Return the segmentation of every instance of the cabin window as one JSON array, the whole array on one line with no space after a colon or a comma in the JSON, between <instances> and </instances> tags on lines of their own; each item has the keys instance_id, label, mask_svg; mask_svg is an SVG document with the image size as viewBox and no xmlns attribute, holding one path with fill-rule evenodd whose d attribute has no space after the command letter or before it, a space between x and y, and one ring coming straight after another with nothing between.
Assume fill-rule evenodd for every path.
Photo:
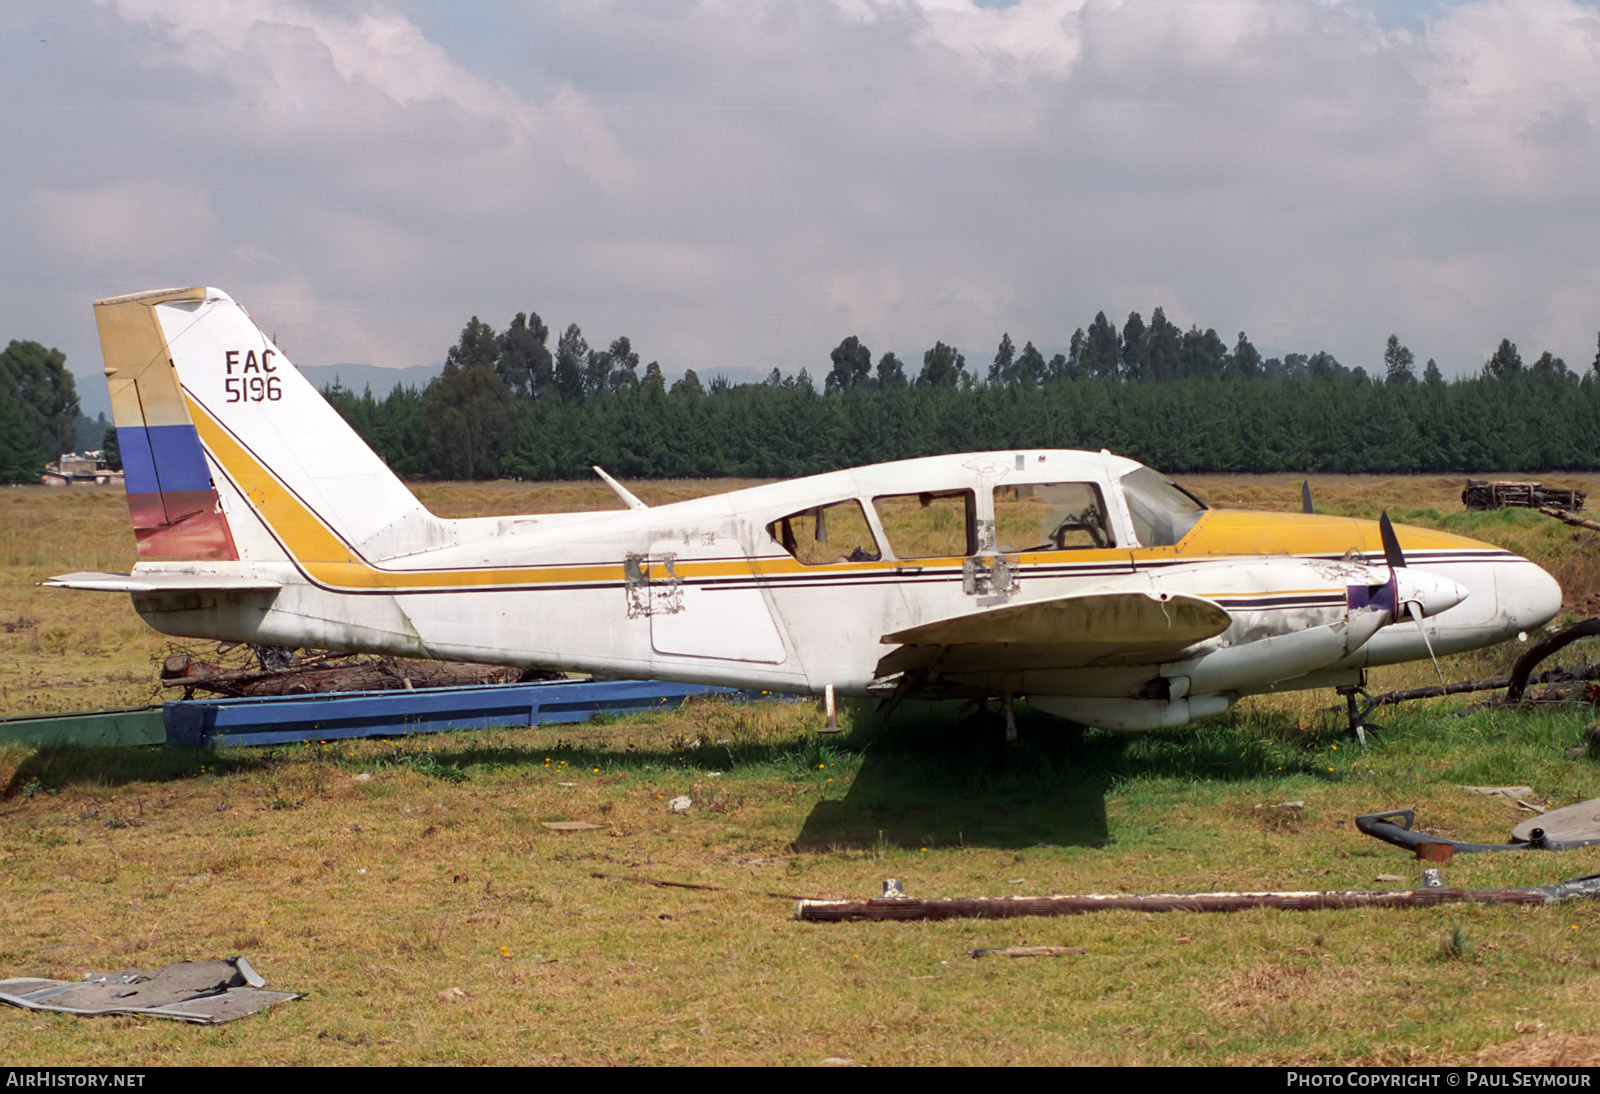
<instances>
[{"instance_id":1,"label":"cabin window","mask_svg":"<svg viewBox=\"0 0 1600 1094\"><path fill-rule=\"evenodd\" d=\"M881 551L867 522L861 503L853 499L795 512L768 525L766 530L788 552L806 566L879 560Z\"/></svg>"},{"instance_id":2,"label":"cabin window","mask_svg":"<svg viewBox=\"0 0 1600 1094\"><path fill-rule=\"evenodd\" d=\"M1203 502L1168 478L1148 468L1142 467L1123 476L1120 482L1139 543L1146 547L1175 546L1188 533L1207 508Z\"/></svg>"},{"instance_id":3,"label":"cabin window","mask_svg":"<svg viewBox=\"0 0 1600 1094\"><path fill-rule=\"evenodd\" d=\"M973 491L967 490L876 496L873 504L891 551L899 559L968 556L976 551L976 517Z\"/></svg>"},{"instance_id":4,"label":"cabin window","mask_svg":"<svg viewBox=\"0 0 1600 1094\"><path fill-rule=\"evenodd\" d=\"M994 504L997 551L1012 553L1105 548L1116 546L1100 489L1095 483L1040 483L1005 485L994 489Z\"/></svg>"}]
</instances>

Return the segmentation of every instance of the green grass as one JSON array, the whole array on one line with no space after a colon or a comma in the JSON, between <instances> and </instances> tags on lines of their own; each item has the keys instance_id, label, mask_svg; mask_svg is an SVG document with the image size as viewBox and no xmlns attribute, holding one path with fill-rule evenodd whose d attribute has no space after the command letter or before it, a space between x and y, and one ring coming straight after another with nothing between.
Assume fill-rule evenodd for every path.
<instances>
[{"instance_id":1,"label":"green grass","mask_svg":"<svg viewBox=\"0 0 1600 1094\"><path fill-rule=\"evenodd\" d=\"M886 726L861 709L846 712L847 733L821 738L815 706L742 707L700 702L682 711L580 726L202 753L173 750L10 750L0 827L9 896L0 912L0 969L57 976L243 951L274 986L311 990L309 999L213 1032L150 1021L69 1019L0 1011L0 1052L21 1065L117 1060L140 1063L811 1063L841 1055L866 1063L1396 1063L1494 1061L1594 1048L1600 907L1173 915L1117 913L1067 919L818 925L793 922L785 894L861 898L896 876L912 896L1402 887L1420 879L1419 863L1353 829L1355 813L1414 806L1419 827L1456 838L1502 842L1522 814L1509 802L1460 791L1457 782L1530 784L1551 806L1600 795L1600 766L1563 750L1580 739L1587 712L1475 712L1439 705L1386 712L1385 728L1362 750L1326 721L1260 709L1172 733L1121 735L1073 729L1023 710L1018 745L944 707L908 705ZM1461 856L1445 868L1447 883L1471 887L1541 884L1600 869L1600 851ZM1086 946L1082 957L972 961L970 949L1030 943ZM561 834L544 822L587 819L596 830ZM656 888L626 877L693 883L714 889ZM1302 801L1299 811L1263 813L1255 805ZM683 793L695 804L680 817L665 804Z\"/></svg>"}]
</instances>

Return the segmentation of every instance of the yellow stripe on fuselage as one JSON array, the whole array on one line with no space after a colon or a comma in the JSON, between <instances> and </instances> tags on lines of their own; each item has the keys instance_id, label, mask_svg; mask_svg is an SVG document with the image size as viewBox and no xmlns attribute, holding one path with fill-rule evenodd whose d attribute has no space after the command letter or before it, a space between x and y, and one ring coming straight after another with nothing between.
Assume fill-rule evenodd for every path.
<instances>
[{"instance_id":1,"label":"yellow stripe on fuselage","mask_svg":"<svg viewBox=\"0 0 1600 1094\"><path fill-rule=\"evenodd\" d=\"M625 575L621 563L459 569L388 569L367 562L192 397L185 393L190 415L204 445L306 576L323 587L353 591L446 591L458 589L623 582ZM1130 566L1153 562L1200 561L1221 556L1340 554L1349 550L1382 553L1377 523L1348 518L1242 511L1208 510L1178 548L1145 548L1023 553L1018 559L1021 565ZM961 571L965 556L807 566L786 555L726 561L677 561L673 569L678 579L887 574L908 570ZM1448 533L1405 527L1401 531L1407 549L1486 549L1485 544ZM1258 595L1280 597L1327 590L1276 590Z\"/></svg>"},{"instance_id":2,"label":"yellow stripe on fuselage","mask_svg":"<svg viewBox=\"0 0 1600 1094\"><path fill-rule=\"evenodd\" d=\"M545 583L560 584L623 580L621 565L465 569L397 570L379 569L357 555L332 529L190 396L189 408L203 443L307 577L321 585L348 590L425 590Z\"/></svg>"}]
</instances>

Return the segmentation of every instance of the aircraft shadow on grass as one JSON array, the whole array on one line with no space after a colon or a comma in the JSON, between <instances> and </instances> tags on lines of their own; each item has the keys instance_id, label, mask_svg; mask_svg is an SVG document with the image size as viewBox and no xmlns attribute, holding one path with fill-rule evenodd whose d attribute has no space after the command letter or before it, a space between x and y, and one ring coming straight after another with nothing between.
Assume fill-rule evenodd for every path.
<instances>
[{"instance_id":1,"label":"aircraft shadow on grass","mask_svg":"<svg viewBox=\"0 0 1600 1094\"><path fill-rule=\"evenodd\" d=\"M907 703L889 722L880 722L863 702L847 735L808 739L799 745L808 768L860 755L855 777L842 795L819 801L805 818L791 845L799 851L980 847L1099 846L1114 842L1105 804L1113 787L1131 778L1148 777L1203 782L1229 782L1268 776L1285 761L1283 740L1219 724L1214 731L1125 734L1093 731L1023 708L1018 711L1020 741L1006 744L997 716L960 716L951 704ZM350 771L410 769L446 781L465 781L484 769L530 766L550 756L576 770L602 765L608 773L678 766L688 775L796 761L796 743L709 743L683 750L596 748L574 739L537 747L453 744L447 736L430 736L431 750L418 748L419 738L391 738L391 753L364 752ZM269 772L280 763L279 749L109 749L72 746L40 749L21 763L0 791L6 799L64 788L189 780L204 771L217 775Z\"/></svg>"},{"instance_id":2,"label":"aircraft shadow on grass","mask_svg":"<svg viewBox=\"0 0 1600 1094\"><path fill-rule=\"evenodd\" d=\"M1105 812L1107 796L1116 783L1139 776L1227 782L1264 776L1276 766L1270 745L1236 731L1120 734L1091 731L1026 710L1018 711L1020 741L1006 744L996 718L958 717L934 704L909 704L886 726L862 717L848 744L864 754L859 771L844 797L818 802L793 843L797 850L947 847L1103 846L1115 841Z\"/></svg>"}]
</instances>

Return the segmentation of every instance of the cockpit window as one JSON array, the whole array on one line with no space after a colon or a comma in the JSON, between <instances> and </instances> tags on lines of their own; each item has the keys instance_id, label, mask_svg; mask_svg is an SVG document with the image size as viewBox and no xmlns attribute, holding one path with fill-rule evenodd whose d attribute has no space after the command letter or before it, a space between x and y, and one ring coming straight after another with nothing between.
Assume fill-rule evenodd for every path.
<instances>
[{"instance_id":1,"label":"cockpit window","mask_svg":"<svg viewBox=\"0 0 1600 1094\"><path fill-rule=\"evenodd\" d=\"M1139 543L1145 547L1174 546L1190 531L1207 507L1202 501L1166 477L1146 467L1141 467L1121 477L1120 482Z\"/></svg>"},{"instance_id":2,"label":"cockpit window","mask_svg":"<svg viewBox=\"0 0 1600 1094\"><path fill-rule=\"evenodd\" d=\"M1093 483L1037 483L1008 485L995 488L994 499L997 551L1010 553L1105 548L1115 546L1100 489Z\"/></svg>"},{"instance_id":3,"label":"cockpit window","mask_svg":"<svg viewBox=\"0 0 1600 1094\"><path fill-rule=\"evenodd\" d=\"M970 555L976 551L976 517L973 492L968 490L877 496L872 502L895 557L904 559L946 557Z\"/></svg>"},{"instance_id":4,"label":"cockpit window","mask_svg":"<svg viewBox=\"0 0 1600 1094\"><path fill-rule=\"evenodd\" d=\"M767 532L802 564L815 565L879 560L881 553L858 500L850 499L796 512L768 525Z\"/></svg>"}]
</instances>

